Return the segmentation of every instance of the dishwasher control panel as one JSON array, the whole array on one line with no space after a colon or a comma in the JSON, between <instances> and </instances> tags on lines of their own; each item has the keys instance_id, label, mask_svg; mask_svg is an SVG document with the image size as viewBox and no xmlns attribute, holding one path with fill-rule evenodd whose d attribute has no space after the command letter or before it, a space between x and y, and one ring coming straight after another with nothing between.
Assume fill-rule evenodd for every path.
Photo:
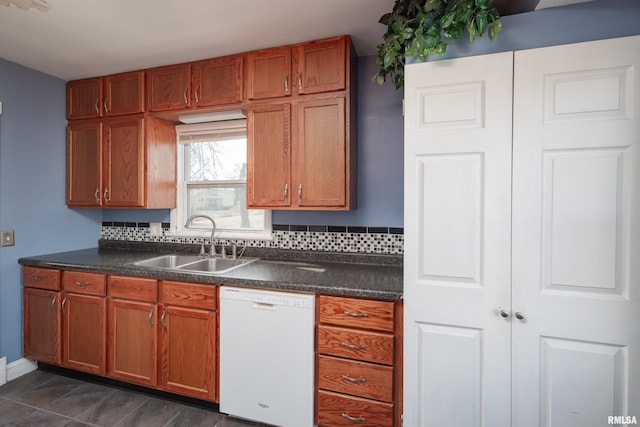
<instances>
[{"instance_id":1,"label":"dishwasher control panel","mask_svg":"<svg viewBox=\"0 0 640 427\"><path fill-rule=\"evenodd\" d=\"M268 305L292 306L291 307L314 309L314 294L297 294L289 292L269 291L264 291L258 290L233 288L221 286L221 298L235 300L244 301Z\"/></svg>"}]
</instances>

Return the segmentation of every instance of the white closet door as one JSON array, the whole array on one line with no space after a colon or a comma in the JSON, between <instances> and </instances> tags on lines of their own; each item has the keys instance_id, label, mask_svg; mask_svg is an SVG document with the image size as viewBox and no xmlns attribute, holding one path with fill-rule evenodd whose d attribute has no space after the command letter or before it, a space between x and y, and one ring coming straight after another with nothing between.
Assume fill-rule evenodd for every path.
<instances>
[{"instance_id":1,"label":"white closet door","mask_svg":"<svg viewBox=\"0 0 640 427\"><path fill-rule=\"evenodd\" d=\"M410 65L406 67L405 92L405 216L404 301L405 307L404 426L509 426L511 413L510 342L510 318L500 317L501 307L508 316L510 297L512 84L513 54L509 52L485 56Z\"/></svg>"},{"instance_id":2,"label":"white closet door","mask_svg":"<svg viewBox=\"0 0 640 427\"><path fill-rule=\"evenodd\" d=\"M523 314L523 320L513 319L513 426L528 426L597 427L609 424L609 416L640 415L640 118L640 36L515 52L513 178L513 310Z\"/></svg>"}]
</instances>

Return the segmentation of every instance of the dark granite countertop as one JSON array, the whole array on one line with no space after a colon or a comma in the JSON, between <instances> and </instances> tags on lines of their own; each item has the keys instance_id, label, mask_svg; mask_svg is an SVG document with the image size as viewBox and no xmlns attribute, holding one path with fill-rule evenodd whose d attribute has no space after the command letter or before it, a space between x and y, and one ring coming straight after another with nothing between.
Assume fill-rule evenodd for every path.
<instances>
[{"instance_id":1,"label":"dark granite countertop","mask_svg":"<svg viewBox=\"0 0 640 427\"><path fill-rule=\"evenodd\" d=\"M100 247L37 256L20 258L19 263L24 266L44 267L76 270L202 283L242 286L278 290L299 291L347 296L387 299L401 299L403 292L402 269L402 258L398 256L313 253L306 251L290 251L249 248L244 256L256 256L262 259L225 273L213 275L153 269L132 265L135 262L169 253L184 252L185 248L163 244L147 245L143 244L131 245L105 244L101 243Z\"/></svg>"}]
</instances>

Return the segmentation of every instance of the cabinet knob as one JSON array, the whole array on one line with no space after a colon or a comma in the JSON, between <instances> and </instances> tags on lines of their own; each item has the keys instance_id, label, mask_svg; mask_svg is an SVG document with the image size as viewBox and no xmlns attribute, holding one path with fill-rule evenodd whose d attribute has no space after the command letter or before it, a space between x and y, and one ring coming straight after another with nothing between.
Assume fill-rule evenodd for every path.
<instances>
[{"instance_id":1,"label":"cabinet knob","mask_svg":"<svg viewBox=\"0 0 640 427\"><path fill-rule=\"evenodd\" d=\"M520 312L516 312L515 315L515 317L519 320L523 320L525 318L524 313Z\"/></svg>"},{"instance_id":2,"label":"cabinet knob","mask_svg":"<svg viewBox=\"0 0 640 427\"><path fill-rule=\"evenodd\" d=\"M508 311L503 309L500 309L499 312L500 316L504 318L508 318L509 316L510 315Z\"/></svg>"}]
</instances>

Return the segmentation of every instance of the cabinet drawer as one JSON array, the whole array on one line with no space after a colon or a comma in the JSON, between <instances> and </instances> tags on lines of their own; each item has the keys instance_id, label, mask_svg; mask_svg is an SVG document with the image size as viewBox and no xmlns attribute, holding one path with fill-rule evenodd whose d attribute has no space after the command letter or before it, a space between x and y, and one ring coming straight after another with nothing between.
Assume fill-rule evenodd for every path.
<instances>
[{"instance_id":1,"label":"cabinet drawer","mask_svg":"<svg viewBox=\"0 0 640 427\"><path fill-rule=\"evenodd\" d=\"M319 298L319 321L320 323L392 332L394 331L394 303L390 301L379 301L321 295Z\"/></svg>"},{"instance_id":2,"label":"cabinet drawer","mask_svg":"<svg viewBox=\"0 0 640 427\"><path fill-rule=\"evenodd\" d=\"M63 271L62 276L62 287L65 291L70 292L93 295L104 296L105 294L105 274L72 271Z\"/></svg>"},{"instance_id":3,"label":"cabinet drawer","mask_svg":"<svg viewBox=\"0 0 640 427\"><path fill-rule=\"evenodd\" d=\"M28 287L52 290L60 290L60 271L51 269L24 266L22 271L23 273L23 286Z\"/></svg>"},{"instance_id":4,"label":"cabinet drawer","mask_svg":"<svg viewBox=\"0 0 640 427\"><path fill-rule=\"evenodd\" d=\"M383 366L370 363L324 356L319 356L318 361L318 380L319 388L388 402L391 403L393 399L393 367L389 366Z\"/></svg>"},{"instance_id":5,"label":"cabinet drawer","mask_svg":"<svg viewBox=\"0 0 640 427\"><path fill-rule=\"evenodd\" d=\"M161 303L194 308L199 308L212 311L216 309L216 295L217 287L213 285L203 285L169 281L160 281L159 301Z\"/></svg>"},{"instance_id":6,"label":"cabinet drawer","mask_svg":"<svg viewBox=\"0 0 640 427\"><path fill-rule=\"evenodd\" d=\"M318 416L317 424L321 426L352 426L352 425L373 427L388 426L393 426L393 405L388 403L379 402L357 397L343 395L332 392L320 390L318 393L318 400L317 404Z\"/></svg>"},{"instance_id":7,"label":"cabinet drawer","mask_svg":"<svg viewBox=\"0 0 640 427\"><path fill-rule=\"evenodd\" d=\"M121 276L109 276L108 281L108 296L114 298L119 298L137 301L154 303L157 302L157 280L153 279Z\"/></svg>"},{"instance_id":8,"label":"cabinet drawer","mask_svg":"<svg viewBox=\"0 0 640 427\"><path fill-rule=\"evenodd\" d=\"M322 325L318 327L318 353L324 354L390 365L393 365L394 336L391 334L356 330Z\"/></svg>"}]
</instances>

